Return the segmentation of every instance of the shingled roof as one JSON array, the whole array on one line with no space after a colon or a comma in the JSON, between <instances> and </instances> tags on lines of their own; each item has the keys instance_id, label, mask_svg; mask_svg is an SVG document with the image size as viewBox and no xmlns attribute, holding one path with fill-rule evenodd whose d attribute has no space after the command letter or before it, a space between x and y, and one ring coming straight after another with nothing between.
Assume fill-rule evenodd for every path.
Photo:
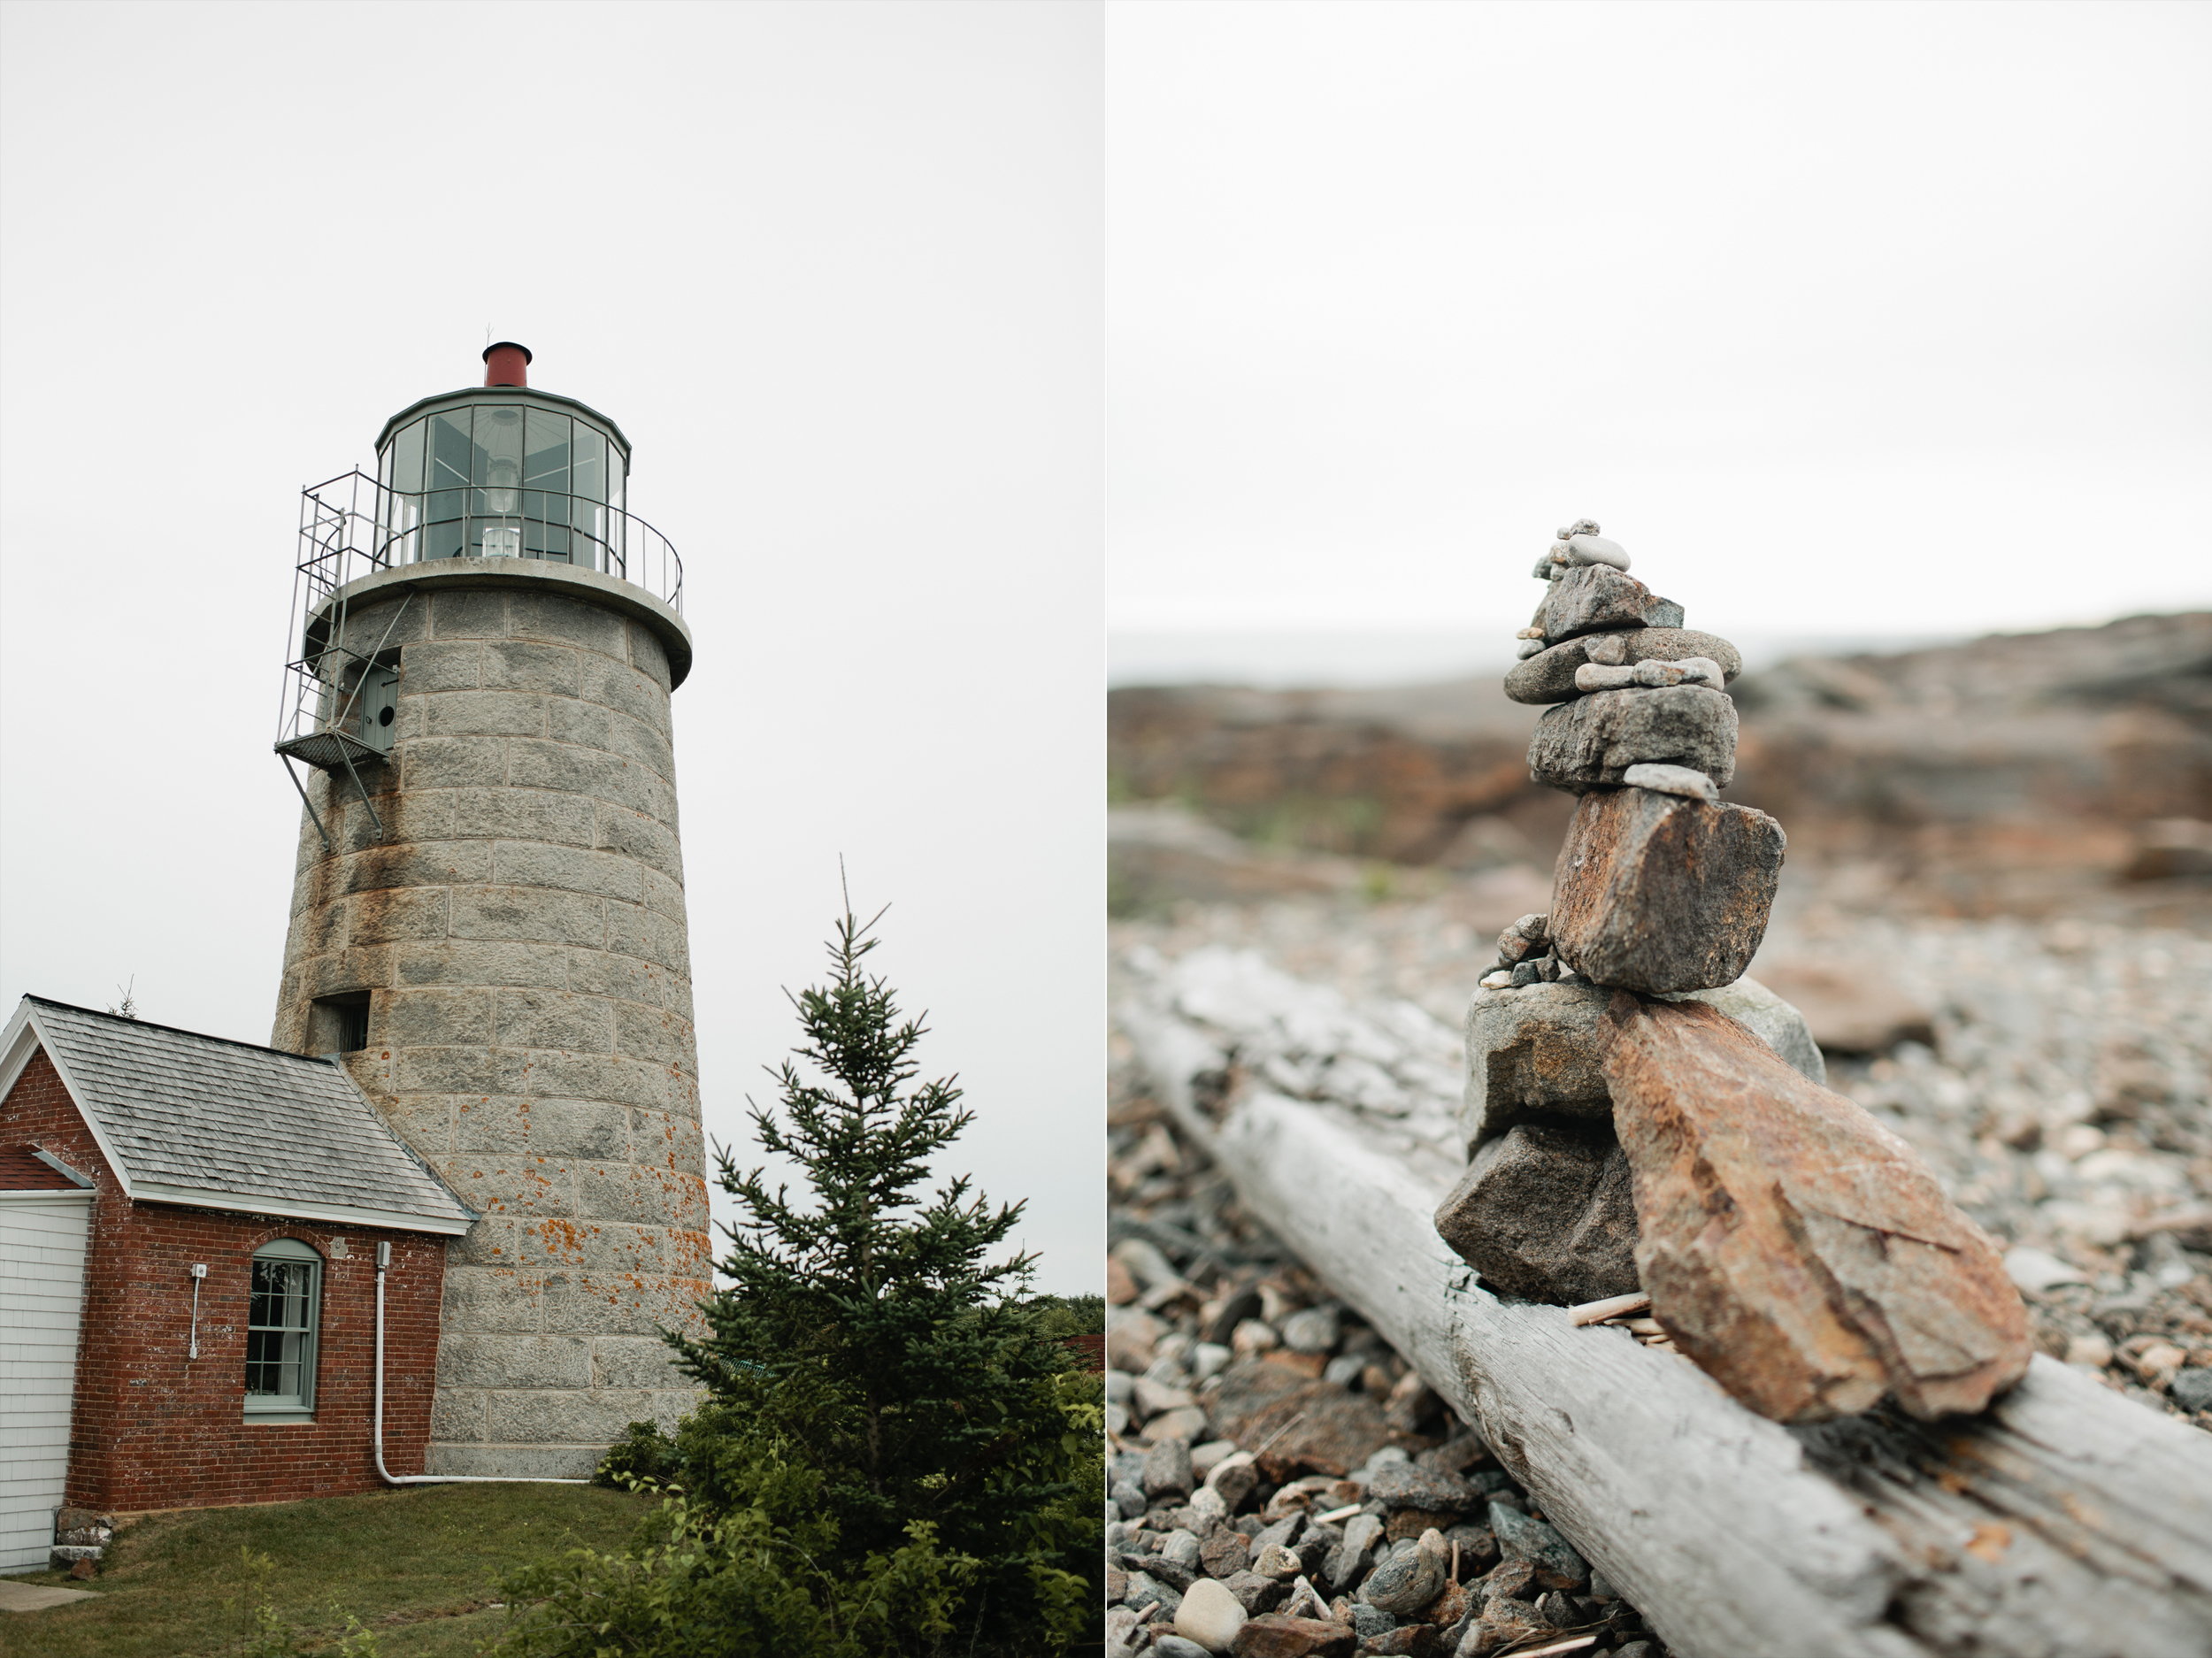
<instances>
[{"instance_id":1,"label":"shingled roof","mask_svg":"<svg viewBox=\"0 0 2212 1658\"><path fill-rule=\"evenodd\" d=\"M95 1011L27 994L0 1042L0 1063L12 1078L27 1060L31 1041L42 1046L126 1191L133 1200L451 1234L465 1232L476 1218L377 1117L341 1064Z\"/></svg>"}]
</instances>

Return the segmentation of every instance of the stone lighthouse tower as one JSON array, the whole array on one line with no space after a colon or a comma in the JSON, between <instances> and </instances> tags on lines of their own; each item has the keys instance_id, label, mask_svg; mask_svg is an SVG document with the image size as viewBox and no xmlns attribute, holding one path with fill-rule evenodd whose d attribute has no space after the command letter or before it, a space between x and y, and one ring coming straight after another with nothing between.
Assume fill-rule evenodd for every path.
<instances>
[{"instance_id":1,"label":"stone lighthouse tower","mask_svg":"<svg viewBox=\"0 0 2212 1658\"><path fill-rule=\"evenodd\" d=\"M305 805L273 1047L340 1055L389 1124L483 1217L449 1252L428 1472L578 1477L631 1419L674 1420L695 1399L657 1332L699 1324L695 1303L710 1290L710 1250L670 703L693 661L674 549L626 507L632 447L614 421L579 401L527 386L528 350L508 342L488 349L484 385L422 399L384 424L374 480L356 472L305 492L294 633L279 750Z\"/></svg>"}]
</instances>

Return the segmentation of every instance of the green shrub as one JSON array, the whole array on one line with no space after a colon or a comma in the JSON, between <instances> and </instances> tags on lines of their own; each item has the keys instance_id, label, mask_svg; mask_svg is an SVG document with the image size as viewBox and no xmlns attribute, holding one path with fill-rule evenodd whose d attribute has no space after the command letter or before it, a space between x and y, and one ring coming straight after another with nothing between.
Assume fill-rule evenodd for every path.
<instances>
[{"instance_id":1,"label":"green shrub","mask_svg":"<svg viewBox=\"0 0 2212 1658\"><path fill-rule=\"evenodd\" d=\"M680 1460L677 1447L654 1422L638 1421L628 1424L623 1437L612 1444L594 1471L593 1483L617 1489L630 1489L642 1484L664 1485L673 1480Z\"/></svg>"},{"instance_id":2,"label":"green shrub","mask_svg":"<svg viewBox=\"0 0 2212 1658\"><path fill-rule=\"evenodd\" d=\"M1103 1390L1059 1339L1097 1298L1024 1300L1033 1258L988 1259L1019 1222L1021 1204L993 1209L960 1177L924 1198L930 1164L972 1120L949 1079L916 1085L920 1024L899 1018L891 991L859 965L876 943L848 912L831 947L832 981L795 997L804 1040L778 1071L780 1111L752 1110L758 1144L798 1168L808 1192L799 1195L719 1154L719 1181L739 1209L704 1339L668 1338L708 1396L670 1439L637 1423L601 1464L607 1481L659 1483L672 1493L624 1554L580 1552L507 1581L511 1601L540 1601L496 1649L515 1658L731 1658L770 1651L783 1658L1048 1654L1102 1617Z\"/></svg>"}]
</instances>

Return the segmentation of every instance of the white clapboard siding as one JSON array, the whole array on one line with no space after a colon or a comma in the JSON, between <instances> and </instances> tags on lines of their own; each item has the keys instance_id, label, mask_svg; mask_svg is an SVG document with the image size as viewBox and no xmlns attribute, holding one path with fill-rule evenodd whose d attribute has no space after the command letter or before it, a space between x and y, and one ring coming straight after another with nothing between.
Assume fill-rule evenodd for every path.
<instances>
[{"instance_id":1,"label":"white clapboard siding","mask_svg":"<svg viewBox=\"0 0 2212 1658\"><path fill-rule=\"evenodd\" d=\"M0 1195L0 1572L43 1567L52 1541L53 1510L63 1501L91 1193Z\"/></svg>"}]
</instances>

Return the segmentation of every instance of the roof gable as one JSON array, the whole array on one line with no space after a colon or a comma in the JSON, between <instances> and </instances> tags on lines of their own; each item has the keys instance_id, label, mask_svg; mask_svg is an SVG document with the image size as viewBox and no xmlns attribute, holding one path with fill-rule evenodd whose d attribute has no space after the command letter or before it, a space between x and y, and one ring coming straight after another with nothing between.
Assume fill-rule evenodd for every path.
<instances>
[{"instance_id":1,"label":"roof gable","mask_svg":"<svg viewBox=\"0 0 2212 1658\"><path fill-rule=\"evenodd\" d=\"M88 1183L81 1178L73 1178L49 1155L43 1155L31 1144L0 1147L0 1192L46 1192L67 1194L81 1191Z\"/></svg>"},{"instance_id":2,"label":"roof gable","mask_svg":"<svg viewBox=\"0 0 2212 1658\"><path fill-rule=\"evenodd\" d=\"M26 996L0 1045L0 1062L19 1073L29 1037L43 1047L127 1194L134 1199L457 1234L476 1218L379 1118L341 1064Z\"/></svg>"}]
</instances>

